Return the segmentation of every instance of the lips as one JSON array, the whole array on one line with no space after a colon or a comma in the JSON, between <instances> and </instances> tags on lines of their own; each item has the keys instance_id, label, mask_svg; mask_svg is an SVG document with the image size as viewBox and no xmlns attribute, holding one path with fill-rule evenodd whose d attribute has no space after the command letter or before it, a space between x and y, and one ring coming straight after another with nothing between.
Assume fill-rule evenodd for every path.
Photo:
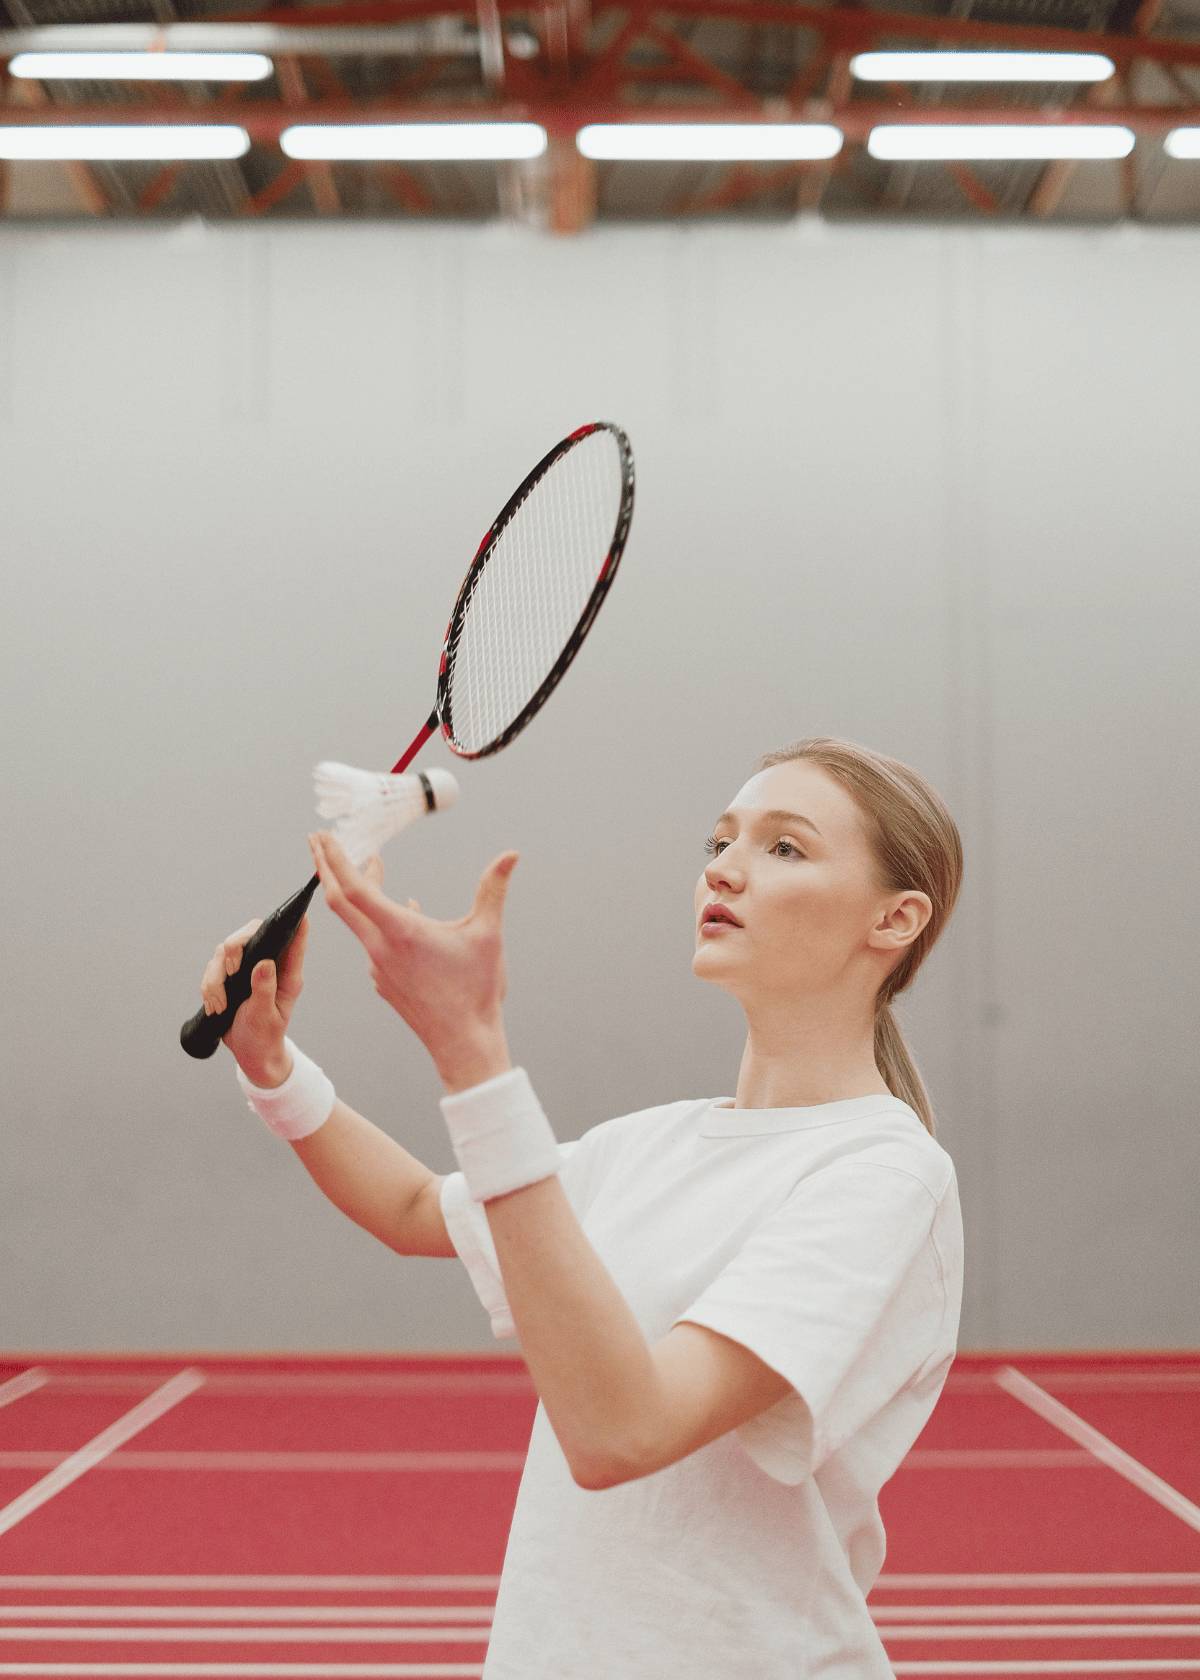
<instances>
[{"instance_id":1,"label":"lips","mask_svg":"<svg viewBox=\"0 0 1200 1680\"><path fill-rule=\"evenodd\" d=\"M727 923L739 927L743 925L725 906L720 904L711 903L705 906L702 918L702 926L714 921Z\"/></svg>"}]
</instances>

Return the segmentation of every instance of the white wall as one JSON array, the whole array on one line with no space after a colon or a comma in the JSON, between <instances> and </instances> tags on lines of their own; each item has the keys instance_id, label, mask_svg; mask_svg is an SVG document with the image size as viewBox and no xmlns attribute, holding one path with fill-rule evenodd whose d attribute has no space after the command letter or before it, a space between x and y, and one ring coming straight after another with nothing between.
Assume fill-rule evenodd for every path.
<instances>
[{"instance_id":1,"label":"white wall","mask_svg":"<svg viewBox=\"0 0 1200 1680\"><path fill-rule=\"evenodd\" d=\"M389 847L387 887L440 916L463 913L485 862L511 844L522 852L507 909L509 1040L564 1140L609 1116L681 1096L733 1093L744 1021L732 999L692 978L692 893L709 824L766 751L809 733L841 734L912 762L940 788L965 838L966 884L953 921L900 1011L959 1172L968 1242L962 1347L1190 1346L1196 1339L1197 666L1196 231L853 227L617 229L557 243L518 229L287 224L0 230L0 467L4 489L2 678L8 841L2 888L7 970L0 1250L0 1346L12 1349L495 1348L458 1262L399 1259L339 1215L239 1098L228 1053L196 1065L176 1042L214 942L307 879L312 765L323 756L386 768L428 715L446 612L480 534L528 463L578 422L610 416L629 429L638 459L637 513L624 567L589 642L546 713L502 756L457 770L461 807ZM454 1167L425 1051L373 990L360 947L319 900L294 1035L330 1072L342 1095L440 1172Z\"/></svg>"}]
</instances>

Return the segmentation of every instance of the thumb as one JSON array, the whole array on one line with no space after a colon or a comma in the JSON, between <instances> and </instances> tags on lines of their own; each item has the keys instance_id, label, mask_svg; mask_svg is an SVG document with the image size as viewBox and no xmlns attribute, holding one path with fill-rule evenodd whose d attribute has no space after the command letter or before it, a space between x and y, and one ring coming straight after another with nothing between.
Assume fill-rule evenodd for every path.
<instances>
[{"instance_id":1,"label":"thumb","mask_svg":"<svg viewBox=\"0 0 1200 1680\"><path fill-rule=\"evenodd\" d=\"M277 982L276 965L272 959L264 959L255 965L251 975L252 996L270 1005L275 995Z\"/></svg>"},{"instance_id":2,"label":"thumb","mask_svg":"<svg viewBox=\"0 0 1200 1680\"><path fill-rule=\"evenodd\" d=\"M498 917L503 909L509 881L519 859L519 853L508 852L493 860L481 877L477 891L474 912Z\"/></svg>"}]
</instances>

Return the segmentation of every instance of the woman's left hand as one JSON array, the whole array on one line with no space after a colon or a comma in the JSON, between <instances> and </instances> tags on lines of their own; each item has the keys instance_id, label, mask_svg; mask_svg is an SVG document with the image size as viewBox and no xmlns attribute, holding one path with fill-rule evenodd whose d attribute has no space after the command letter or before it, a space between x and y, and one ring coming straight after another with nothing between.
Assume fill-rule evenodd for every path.
<instances>
[{"instance_id":1,"label":"woman's left hand","mask_svg":"<svg viewBox=\"0 0 1200 1680\"><path fill-rule=\"evenodd\" d=\"M397 1011L424 1043L443 1075L503 1043L502 1003L507 989L502 939L502 918L508 883L520 855L509 851L493 860L480 879L471 911L454 922L439 921L420 913L413 899L404 907L389 899L377 882L382 874L381 862L372 878L357 869L331 832L309 835L310 850L330 908L349 926L369 955L371 976L378 994Z\"/></svg>"}]
</instances>

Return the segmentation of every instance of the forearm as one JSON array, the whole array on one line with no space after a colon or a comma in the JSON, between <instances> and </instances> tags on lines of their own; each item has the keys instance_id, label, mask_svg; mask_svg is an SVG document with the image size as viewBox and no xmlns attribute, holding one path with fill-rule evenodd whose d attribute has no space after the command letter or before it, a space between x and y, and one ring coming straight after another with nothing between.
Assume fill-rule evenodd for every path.
<instances>
[{"instance_id":1,"label":"forearm","mask_svg":"<svg viewBox=\"0 0 1200 1680\"><path fill-rule=\"evenodd\" d=\"M654 1441L659 1402L658 1374L650 1347L629 1305L581 1227L557 1174L483 1202L509 1305L529 1373L574 1476L581 1485L600 1487L635 1471ZM454 1045L437 1061L447 1092L456 1092L505 1072L511 1064L502 1028L498 1025L466 1048Z\"/></svg>"},{"instance_id":2,"label":"forearm","mask_svg":"<svg viewBox=\"0 0 1200 1680\"><path fill-rule=\"evenodd\" d=\"M374 1124L338 1098L328 1119L314 1132L290 1145L322 1193L353 1221L398 1253L406 1254L405 1217L418 1192L433 1175L430 1169Z\"/></svg>"},{"instance_id":3,"label":"forearm","mask_svg":"<svg viewBox=\"0 0 1200 1680\"><path fill-rule=\"evenodd\" d=\"M585 1486L602 1487L635 1471L652 1445L658 1398L658 1374L649 1345L629 1305L581 1227L557 1175L483 1203L524 1360L575 1479Z\"/></svg>"}]
</instances>

